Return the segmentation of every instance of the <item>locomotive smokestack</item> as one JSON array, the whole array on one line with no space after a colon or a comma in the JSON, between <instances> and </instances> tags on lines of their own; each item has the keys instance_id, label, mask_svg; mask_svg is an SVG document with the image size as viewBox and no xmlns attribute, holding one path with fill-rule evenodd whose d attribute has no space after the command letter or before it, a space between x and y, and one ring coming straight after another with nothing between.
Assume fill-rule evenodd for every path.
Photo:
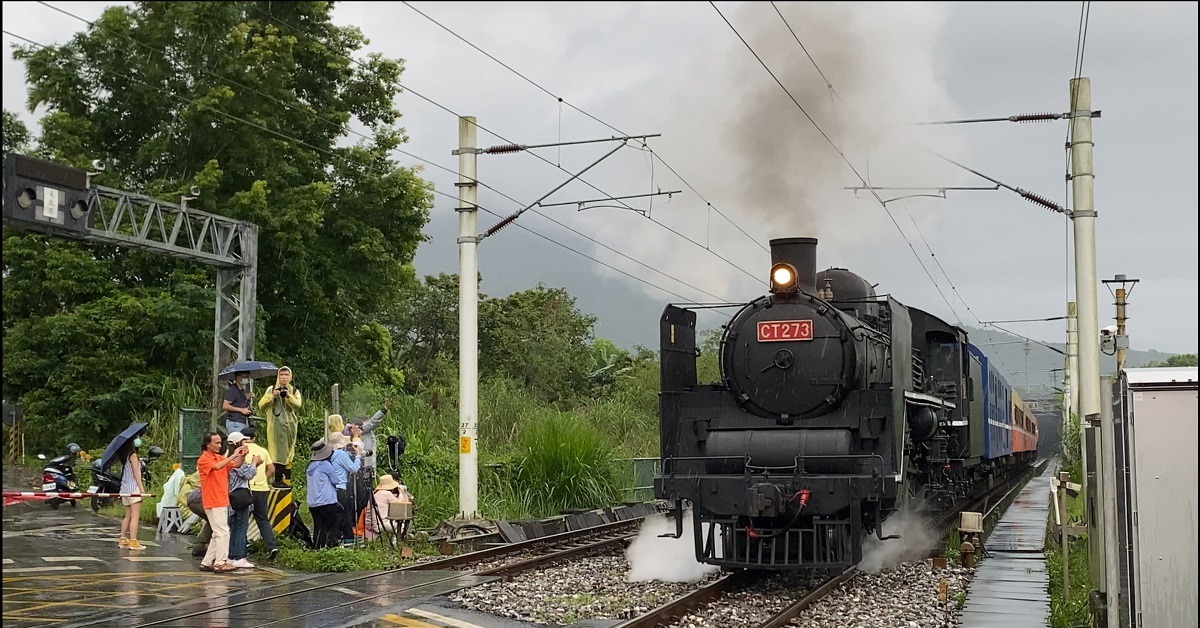
<instances>
[{"instance_id":1,"label":"locomotive smokestack","mask_svg":"<svg viewBox=\"0 0 1200 628\"><path fill-rule=\"evenodd\" d=\"M769 241L771 251L772 265L783 263L791 264L797 270L797 286L807 294L816 294L815 278L816 274L816 248L818 240L815 238L796 237L775 239Z\"/></svg>"}]
</instances>

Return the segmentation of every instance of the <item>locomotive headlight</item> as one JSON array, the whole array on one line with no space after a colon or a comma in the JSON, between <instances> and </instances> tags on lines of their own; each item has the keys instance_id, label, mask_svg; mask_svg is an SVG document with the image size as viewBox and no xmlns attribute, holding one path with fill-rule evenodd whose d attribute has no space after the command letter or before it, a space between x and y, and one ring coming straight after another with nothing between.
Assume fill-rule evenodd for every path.
<instances>
[{"instance_id":1,"label":"locomotive headlight","mask_svg":"<svg viewBox=\"0 0 1200 628\"><path fill-rule=\"evenodd\" d=\"M773 266L771 272L771 284L770 289L772 293L785 292L794 292L797 288L797 274L795 269L792 265L785 263L778 263Z\"/></svg>"}]
</instances>

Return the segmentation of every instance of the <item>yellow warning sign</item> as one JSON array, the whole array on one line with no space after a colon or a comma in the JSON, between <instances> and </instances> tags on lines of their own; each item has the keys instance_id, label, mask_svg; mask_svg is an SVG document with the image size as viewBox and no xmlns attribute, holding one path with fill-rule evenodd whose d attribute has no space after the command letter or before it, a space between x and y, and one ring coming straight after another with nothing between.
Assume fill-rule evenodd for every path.
<instances>
[{"instance_id":1,"label":"yellow warning sign","mask_svg":"<svg viewBox=\"0 0 1200 628\"><path fill-rule=\"evenodd\" d=\"M472 442L472 438L469 436L460 436L460 454L467 454L471 453Z\"/></svg>"}]
</instances>

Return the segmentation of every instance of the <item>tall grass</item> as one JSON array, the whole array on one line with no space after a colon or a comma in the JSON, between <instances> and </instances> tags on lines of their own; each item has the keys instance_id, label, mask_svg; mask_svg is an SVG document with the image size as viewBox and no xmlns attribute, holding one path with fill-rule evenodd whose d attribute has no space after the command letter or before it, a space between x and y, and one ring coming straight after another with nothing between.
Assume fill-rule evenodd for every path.
<instances>
[{"instance_id":1,"label":"tall grass","mask_svg":"<svg viewBox=\"0 0 1200 628\"><path fill-rule=\"evenodd\" d=\"M522 427L519 437L519 449L515 456L513 479L516 489L527 493L532 516L536 517L552 515L566 509L603 507L618 502L622 488L615 458L614 444L592 424L574 415L564 413L556 416L548 415L540 416Z\"/></svg>"}]
</instances>

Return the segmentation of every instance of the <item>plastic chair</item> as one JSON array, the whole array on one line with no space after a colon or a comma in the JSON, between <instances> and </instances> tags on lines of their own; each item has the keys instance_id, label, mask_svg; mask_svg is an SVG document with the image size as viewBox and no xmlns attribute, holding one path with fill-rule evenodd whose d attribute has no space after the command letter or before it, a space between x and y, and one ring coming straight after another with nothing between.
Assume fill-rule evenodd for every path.
<instances>
[{"instance_id":1,"label":"plastic chair","mask_svg":"<svg viewBox=\"0 0 1200 628\"><path fill-rule=\"evenodd\" d=\"M160 533L168 533L177 531L182 533L187 531L198 517L189 512L189 516L186 520L182 515L178 507L170 506L163 506L159 519L157 530Z\"/></svg>"}]
</instances>

